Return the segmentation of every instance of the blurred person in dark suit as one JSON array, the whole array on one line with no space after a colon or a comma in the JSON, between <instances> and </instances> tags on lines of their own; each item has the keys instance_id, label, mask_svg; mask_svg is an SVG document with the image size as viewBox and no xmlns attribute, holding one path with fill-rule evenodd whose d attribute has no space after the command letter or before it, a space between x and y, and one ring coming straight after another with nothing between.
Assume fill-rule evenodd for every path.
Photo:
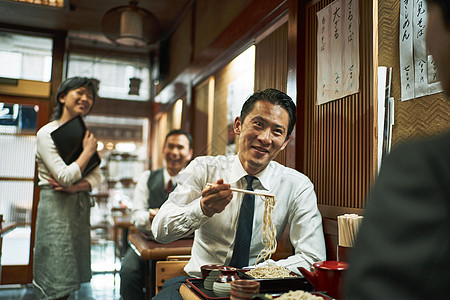
<instances>
[{"instance_id":1,"label":"blurred person in dark suit","mask_svg":"<svg viewBox=\"0 0 450 300\"><path fill-rule=\"evenodd\" d=\"M179 129L175 129L166 134L163 150L164 164L162 168L153 171L147 170L142 173L137 182L133 196L133 206L131 212L131 221L135 227L149 239L153 238L151 227L152 222L162 204L167 200L169 194L173 191L176 186L180 171L184 169L191 159L193 154L193 140L191 135L186 131ZM121 279L120 292L123 300L134 300L145 299L144 286L145 288L145 262L135 253L133 249L129 248L123 259L120 272Z\"/></svg>"},{"instance_id":2,"label":"blurred person in dark suit","mask_svg":"<svg viewBox=\"0 0 450 300\"><path fill-rule=\"evenodd\" d=\"M401 144L395 148L382 165L379 176L368 200L364 220L359 231L355 245L350 257L346 289L346 300L361 299L449 299L448 286L450 282L450 130L439 135ZM444 91L448 96L450 92L450 10L450 0L428 0L428 20L426 40L428 49L433 56Z\"/></svg>"}]
</instances>

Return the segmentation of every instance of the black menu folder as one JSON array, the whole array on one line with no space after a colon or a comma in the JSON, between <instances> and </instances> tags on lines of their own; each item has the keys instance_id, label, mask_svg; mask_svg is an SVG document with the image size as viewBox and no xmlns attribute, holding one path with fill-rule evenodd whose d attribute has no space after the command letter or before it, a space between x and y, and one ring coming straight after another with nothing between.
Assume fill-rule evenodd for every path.
<instances>
[{"instance_id":1,"label":"black menu folder","mask_svg":"<svg viewBox=\"0 0 450 300\"><path fill-rule=\"evenodd\" d=\"M68 165L77 159L81 153L83 149L82 143L86 130L86 126L81 116L78 116L65 123L51 133L51 136L55 144L58 151L64 162ZM83 177L89 173L96 167L100 164L101 160L97 152L91 157L91 158L86 167L82 173Z\"/></svg>"}]
</instances>

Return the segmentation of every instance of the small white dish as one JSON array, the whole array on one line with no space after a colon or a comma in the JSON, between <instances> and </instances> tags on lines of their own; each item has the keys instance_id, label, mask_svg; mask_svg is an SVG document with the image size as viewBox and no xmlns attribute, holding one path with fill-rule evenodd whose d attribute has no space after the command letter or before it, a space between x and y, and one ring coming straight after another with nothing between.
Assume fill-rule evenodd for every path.
<instances>
[{"instance_id":1,"label":"small white dish","mask_svg":"<svg viewBox=\"0 0 450 300\"><path fill-rule=\"evenodd\" d=\"M231 283L227 283L215 282L213 284L213 290L216 295L220 297L227 297L230 295Z\"/></svg>"}]
</instances>

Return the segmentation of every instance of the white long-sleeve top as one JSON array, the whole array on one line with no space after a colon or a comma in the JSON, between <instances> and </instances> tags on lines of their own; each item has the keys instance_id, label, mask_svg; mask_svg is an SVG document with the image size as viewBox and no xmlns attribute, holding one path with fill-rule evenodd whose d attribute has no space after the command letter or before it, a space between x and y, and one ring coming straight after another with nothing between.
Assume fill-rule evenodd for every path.
<instances>
[{"instance_id":1,"label":"white long-sleeve top","mask_svg":"<svg viewBox=\"0 0 450 300\"><path fill-rule=\"evenodd\" d=\"M50 133L59 127L58 122L56 121L52 121L41 128L37 133L37 141L36 158L38 169L39 186L49 185L50 174L63 186L67 187L79 181L82 177L82 173L80 168L76 162L74 162L69 165L65 163L59 154L57 149L51 137ZM102 179L99 166L92 171L84 178L90 185L93 188L99 185Z\"/></svg>"},{"instance_id":2,"label":"white long-sleeve top","mask_svg":"<svg viewBox=\"0 0 450 300\"><path fill-rule=\"evenodd\" d=\"M149 217L149 207L149 198L149 194L148 181L151 174L151 170L145 170L139 177L135 186L133 196L131 214L131 221L135 227L136 227L147 232L151 231L151 223ZM164 185L164 189L167 189L168 183L170 179L174 185L177 182L178 174L172 178L165 167L163 171Z\"/></svg>"},{"instance_id":3,"label":"white long-sleeve top","mask_svg":"<svg viewBox=\"0 0 450 300\"><path fill-rule=\"evenodd\" d=\"M233 187L245 189L246 181L244 177L247 173L243 168L237 155L233 156L198 157L192 161L184 171L180 173L177 188L169 195L169 199L163 205L153 221L152 230L157 241L167 243L196 232L192 252L192 256L184 270L191 276L200 276L200 266L213 263L227 265L230 261L233 253L234 241L238 223L239 211L243 197L242 193L233 192L233 199L223 212L208 217L203 214L200 203L201 193L207 183L213 183L222 178ZM277 201L272 213L272 219L279 239L285 228L286 224L290 224L290 240L295 250L295 254L286 259L278 261L277 265L285 266L295 273L299 273L297 267L302 266L309 269L313 262L325 260L326 255L321 216L318 210L316 196L311 182L306 176L295 170L273 161L263 171L255 175L258 179L253 181L254 190L261 190L274 194ZM259 252L263 249L262 234L264 203L256 195L249 264L253 265Z\"/></svg>"}]
</instances>

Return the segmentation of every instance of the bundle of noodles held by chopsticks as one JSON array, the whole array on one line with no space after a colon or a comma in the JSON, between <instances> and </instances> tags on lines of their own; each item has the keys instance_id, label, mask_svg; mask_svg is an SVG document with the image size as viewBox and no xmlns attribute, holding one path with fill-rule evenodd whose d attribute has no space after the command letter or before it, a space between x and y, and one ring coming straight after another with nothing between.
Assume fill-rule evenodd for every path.
<instances>
[{"instance_id":1,"label":"bundle of noodles held by chopsticks","mask_svg":"<svg viewBox=\"0 0 450 300\"><path fill-rule=\"evenodd\" d=\"M337 217L338 221L338 230L339 246L352 247L354 243L356 236L357 232L362 221L363 217L356 214L345 214Z\"/></svg>"},{"instance_id":2,"label":"bundle of noodles held by chopsticks","mask_svg":"<svg viewBox=\"0 0 450 300\"><path fill-rule=\"evenodd\" d=\"M272 212L275 205L276 204L276 200L274 196L264 196L264 202L265 202L263 219L262 234L262 243L265 247L259 253L255 262L255 266L260 261L265 261L270 258L272 254L276 251L277 244L276 235L276 229L273 223L272 218Z\"/></svg>"}]
</instances>

